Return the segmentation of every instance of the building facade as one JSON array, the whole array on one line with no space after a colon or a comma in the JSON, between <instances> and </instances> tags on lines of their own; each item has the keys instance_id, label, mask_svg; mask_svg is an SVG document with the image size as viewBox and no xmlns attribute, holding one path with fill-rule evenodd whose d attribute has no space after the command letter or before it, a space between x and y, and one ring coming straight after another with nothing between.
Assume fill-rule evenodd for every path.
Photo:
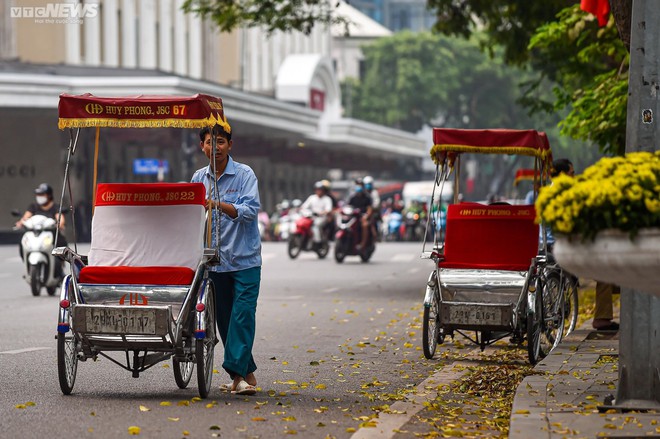
<instances>
[{"instance_id":1,"label":"building facade","mask_svg":"<svg viewBox=\"0 0 660 439\"><path fill-rule=\"evenodd\" d=\"M271 211L282 198L302 198L311 192L314 181L328 177L366 173L388 179L415 179L429 144L409 133L342 117L339 84L333 61L333 39L331 29L319 27L310 34L267 34L261 29L241 29L228 34L219 34L210 23L181 11L182 0L92 0L33 1L29 7L16 0L6 0L0 5L0 124L4 162L0 167L0 184L17 190L0 192L0 201L9 208L23 209L33 198L33 188L44 180L59 188L70 134L57 130L57 108L59 93L122 96L146 94L192 95L200 92L222 97L234 132L233 158L253 167L259 179L264 210ZM195 133L185 130L163 133L153 130L103 130L98 181L185 181L205 162ZM90 210L92 159L89 150L94 136L81 132L81 147L74 157L73 186L84 211ZM134 161L142 159L164 160L169 164L165 175L135 174Z\"/></svg>"}]
</instances>

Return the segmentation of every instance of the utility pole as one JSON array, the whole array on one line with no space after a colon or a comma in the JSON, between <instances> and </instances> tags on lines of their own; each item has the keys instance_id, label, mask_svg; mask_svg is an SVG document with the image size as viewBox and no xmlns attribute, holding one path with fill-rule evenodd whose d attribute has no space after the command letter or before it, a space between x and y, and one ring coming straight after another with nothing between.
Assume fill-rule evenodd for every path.
<instances>
[{"instance_id":1,"label":"utility pole","mask_svg":"<svg viewBox=\"0 0 660 439\"><path fill-rule=\"evenodd\" d=\"M619 334L619 382L614 407L623 410L660 410L660 297L647 293L628 288L622 288L621 299L621 322ZM626 152L647 151L657 151L660 138L659 107L660 77L659 64L660 58L660 9L655 0L634 0L632 9L629 80L629 94L627 112Z\"/></svg>"}]
</instances>

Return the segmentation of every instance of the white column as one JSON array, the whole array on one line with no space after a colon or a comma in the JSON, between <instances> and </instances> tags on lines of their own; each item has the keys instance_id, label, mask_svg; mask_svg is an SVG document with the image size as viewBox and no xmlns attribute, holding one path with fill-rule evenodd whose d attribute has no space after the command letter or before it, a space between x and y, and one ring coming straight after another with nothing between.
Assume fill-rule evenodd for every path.
<instances>
[{"instance_id":1,"label":"white column","mask_svg":"<svg viewBox=\"0 0 660 439\"><path fill-rule=\"evenodd\" d=\"M274 46L272 38L267 36L265 32L261 32L260 45L260 49L262 53L261 60L261 77L260 82L261 86L261 90L273 90L272 66L273 52Z\"/></svg>"},{"instance_id":2,"label":"white column","mask_svg":"<svg viewBox=\"0 0 660 439\"><path fill-rule=\"evenodd\" d=\"M155 0L141 0L138 2L139 8L138 17L139 15L139 32L138 61L139 67L147 69L154 69L157 67L156 24L156 18L157 14Z\"/></svg>"},{"instance_id":3,"label":"white column","mask_svg":"<svg viewBox=\"0 0 660 439\"><path fill-rule=\"evenodd\" d=\"M117 0L104 0L102 12L103 16L103 64L112 67L119 67L119 54L118 37L119 33L118 14L118 7Z\"/></svg>"},{"instance_id":4,"label":"white column","mask_svg":"<svg viewBox=\"0 0 660 439\"><path fill-rule=\"evenodd\" d=\"M187 75L188 57L187 49L188 31L186 24L186 17L181 8L185 0L175 0L174 27L173 35L174 41L174 72L180 75Z\"/></svg>"},{"instance_id":5,"label":"white column","mask_svg":"<svg viewBox=\"0 0 660 439\"><path fill-rule=\"evenodd\" d=\"M260 44L260 33L258 28L253 28L248 30L249 35L248 66L249 79L246 89L252 91L257 91L259 88L259 80L261 55Z\"/></svg>"},{"instance_id":6,"label":"white column","mask_svg":"<svg viewBox=\"0 0 660 439\"><path fill-rule=\"evenodd\" d=\"M200 79L202 76L202 49L203 45L202 34L203 21L197 16L193 15L189 15L188 27L189 31L188 47L189 55L189 76L196 79Z\"/></svg>"},{"instance_id":7,"label":"white column","mask_svg":"<svg viewBox=\"0 0 660 439\"><path fill-rule=\"evenodd\" d=\"M98 14L95 18L84 18L84 64L92 66L98 66L101 62L101 18ZM98 4L99 0L88 0L87 4Z\"/></svg>"},{"instance_id":8,"label":"white column","mask_svg":"<svg viewBox=\"0 0 660 439\"><path fill-rule=\"evenodd\" d=\"M131 68L135 68L137 64L136 17L136 9L135 0L123 0L121 14L121 32L122 62L122 67Z\"/></svg>"},{"instance_id":9,"label":"white column","mask_svg":"<svg viewBox=\"0 0 660 439\"><path fill-rule=\"evenodd\" d=\"M81 64L81 25L64 25L65 37L65 60L66 64L75 65ZM76 3L76 0L66 0L67 3Z\"/></svg>"},{"instance_id":10,"label":"white column","mask_svg":"<svg viewBox=\"0 0 660 439\"><path fill-rule=\"evenodd\" d=\"M172 57L173 49L173 36L172 27L173 15L174 13L172 0L160 0L159 5L159 35L158 39L159 49L159 67L161 70L169 72L173 70L173 61Z\"/></svg>"}]
</instances>

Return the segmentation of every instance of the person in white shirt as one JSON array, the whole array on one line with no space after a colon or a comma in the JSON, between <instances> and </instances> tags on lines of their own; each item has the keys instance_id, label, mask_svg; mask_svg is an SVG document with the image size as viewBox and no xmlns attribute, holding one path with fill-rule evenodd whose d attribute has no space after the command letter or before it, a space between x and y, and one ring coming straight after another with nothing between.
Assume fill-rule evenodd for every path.
<instances>
[{"instance_id":1,"label":"person in white shirt","mask_svg":"<svg viewBox=\"0 0 660 439\"><path fill-rule=\"evenodd\" d=\"M302 210L308 209L315 215L312 229L313 235L313 241L316 243L322 242L321 233L327 219L328 215L332 210L332 201L330 197L325 194L324 188L322 182L316 182L314 186L314 194L310 195L301 206Z\"/></svg>"}]
</instances>

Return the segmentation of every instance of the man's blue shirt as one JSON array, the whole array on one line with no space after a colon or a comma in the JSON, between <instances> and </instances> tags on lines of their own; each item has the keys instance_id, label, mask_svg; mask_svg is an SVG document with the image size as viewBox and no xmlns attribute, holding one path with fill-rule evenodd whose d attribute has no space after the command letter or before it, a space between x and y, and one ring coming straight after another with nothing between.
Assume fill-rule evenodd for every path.
<instances>
[{"instance_id":1,"label":"man's blue shirt","mask_svg":"<svg viewBox=\"0 0 660 439\"><path fill-rule=\"evenodd\" d=\"M236 271L261 266L261 243L257 218L260 207L260 202L257 179L252 169L248 166L234 161L229 156L226 168L215 184L212 171L209 165L200 169L193 174L191 182L201 182L205 186L207 199L232 204L237 212L237 217L233 219L225 214L221 214L219 210L215 211L212 224L212 248L218 248L217 235L216 230L219 225L221 247L219 247L220 264L212 268L213 271L224 272Z\"/></svg>"}]
</instances>

